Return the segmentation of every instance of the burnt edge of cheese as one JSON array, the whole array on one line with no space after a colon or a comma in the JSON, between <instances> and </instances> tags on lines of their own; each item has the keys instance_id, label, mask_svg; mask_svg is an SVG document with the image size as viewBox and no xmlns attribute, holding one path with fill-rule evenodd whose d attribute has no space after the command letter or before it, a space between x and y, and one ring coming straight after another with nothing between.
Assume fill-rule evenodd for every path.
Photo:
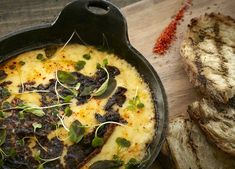
<instances>
[{"instance_id":1,"label":"burnt edge of cheese","mask_svg":"<svg viewBox=\"0 0 235 169\"><path fill-rule=\"evenodd\" d=\"M10 150L14 150L14 156L6 156L4 159L1 167L6 168L37 168L39 163L35 160L29 147L29 138L24 139L25 145L19 145L17 142L25 137L35 137L43 147L47 148L48 151L43 150L42 147L37 144L33 147L41 151L40 157L46 159L54 158L61 155L65 146L62 141L55 137L50 140L47 139L47 136L51 131L56 130L56 124L59 120L57 116L52 114L55 109L44 109L45 116L41 117L38 117L30 113L26 113L24 119L20 119L18 115L19 110L10 110L11 115L5 118L0 119L0 126L5 127L7 132L6 141L1 147L2 151ZM83 166L84 164L101 151L102 147L93 148L91 144L95 134L95 129L94 131L85 135L81 142L67 147L68 151L67 155L64 157L65 161L65 168L74 168L75 164L79 168ZM102 116L102 120L100 120L95 116L98 122L113 121L123 123L127 123L120 115L118 111L113 109L113 105L122 106L126 100L125 92L128 90L123 87L118 87L115 93L108 100L104 108L106 112L106 114ZM57 99L55 91L55 79L50 79L48 84L46 86L41 84L34 88L36 82L30 81L23 84L25 91L42 90L49 90L49 93L39 93L41 96L41 106L49 106L57 103ZM98 89L103 84L107 77L106 72L102 69L98 69L94 75L90 77L77 72L72 72L73 75L77 77L77 82L81 83L81 86L78 92L82 92L83 89L88 86L93 86L94 89ZM107 124L98 130L98 136L103 138L105 143L113 132L116 125L112 124ZM63 168L62 164L57 160L44 164L44 168ZM113 66L106 66L109 73L112 78L120 74L119 69ZM76 97L78 105L86 103L90 97L90 95L86 96L78 96ZM23 100L15 97L8 106L15 107L23 104ZM58 86L58 90L63 97L72 93L61 86ZM42 124L42 128L34 132L32 125L35 122ZM5 81L0 84L2 88L12 83L11 81ZM2 97L0 100L1 105L7 98ZM56 109L64 111L66 106L63 106ZM22 92L22 86L19 86L19 92ZM81 151L75 151L78 147Z\"/></svg>"}]
</instances>

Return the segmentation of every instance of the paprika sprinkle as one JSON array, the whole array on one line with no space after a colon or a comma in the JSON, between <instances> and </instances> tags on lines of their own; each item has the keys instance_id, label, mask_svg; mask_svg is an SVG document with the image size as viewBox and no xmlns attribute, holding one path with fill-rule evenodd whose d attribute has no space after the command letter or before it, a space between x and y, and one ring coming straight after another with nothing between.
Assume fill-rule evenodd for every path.
<instances>
[{"instance_id":1,"label":"paprika sprinkle","mask_svg":"<svg viewBox=\"0 0 235 169\"><path fill-rule=\"evenodd\" d=\"M165 54L168 49L170 46L172 42L176 37L175 38L176 34L177 26L182 19L184 15L184 13L191 3L191 0L186 0L186 1L183 6L178 12L174 18L170 23L164 30L158 38L155 44L153 49L153 53L161 55Z\"/></svg>"}]
</instances>

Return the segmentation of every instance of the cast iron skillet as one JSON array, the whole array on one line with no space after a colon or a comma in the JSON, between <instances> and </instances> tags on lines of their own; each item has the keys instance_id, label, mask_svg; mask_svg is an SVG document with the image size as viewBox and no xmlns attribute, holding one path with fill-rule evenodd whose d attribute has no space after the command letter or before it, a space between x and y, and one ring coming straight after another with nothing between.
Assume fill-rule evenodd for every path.
<instances>
[{"instance_id":1,"label":"cast iron skillet","mask_svg":"<svg viewBox=\"0 0 235 169\"><path fill-rule=\"evenodd\" d=\"M109 2L101 0L78 0L67 5L58 16L54 23L35 27L16 32L6 36L0 39L0 63L14 56L23 52L51 45L60 44L64 44L75 30L79 33L80 39L76 38L76 42L82 44L85 42L90 45L98 46L102 46L104 41L105 36L106 47L113 50L117 55L124 59L135 67L149 85L155 102L156 116L157 121L155 138L149 146L149 151L151 155L142 166L143 169L149 168L156 158L160 150L164 140L167 123L167 102L163 86L157 74L153 68L149 63L136 49L132 47L129 41L127 31L127 24L125 19L119 10L119 9Z\"/></svg>"}]
</instances>

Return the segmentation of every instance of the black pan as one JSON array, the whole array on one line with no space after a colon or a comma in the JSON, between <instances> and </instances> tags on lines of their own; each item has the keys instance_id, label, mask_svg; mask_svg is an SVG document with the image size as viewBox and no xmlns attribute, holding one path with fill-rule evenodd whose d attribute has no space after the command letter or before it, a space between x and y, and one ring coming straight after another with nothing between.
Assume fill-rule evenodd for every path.
<instances>
[{"instance_id":1,"label":"black pan","mask_svg":"<svg viewBox=\"0 0 235 169\"><path fill-rule=\"evenodd\" d=\"M23 52L51 45L64 44L75 30L77 31L80 37L80 40L76 39L76 42L83 44L85 42L90 45L99 46L106 44L106 48L114 50L113 52L134 66L143 77L148 84L152 92L152 96L155 102L156 116L157 123L156 128L156 133L153 141L149 146L149 151L151 155L141 168L145 169L149 168L156 158L160 150L165 137L167 122L167 102L165 92L162 84L157 74L151 65L130 43L128 37L126 20L119 10L119 9L109 2L101 0L78 0L67 5L52 24L43 25L27 29L10 34L0 39L0 63Z\"/></svg>"}]
</instances>

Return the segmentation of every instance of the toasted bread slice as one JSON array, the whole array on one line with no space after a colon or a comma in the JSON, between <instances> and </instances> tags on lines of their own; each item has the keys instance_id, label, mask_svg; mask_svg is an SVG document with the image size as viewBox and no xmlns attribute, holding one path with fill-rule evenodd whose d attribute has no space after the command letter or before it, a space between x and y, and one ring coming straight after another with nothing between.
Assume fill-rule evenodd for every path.
<instances>
[{"instance_id":1,"label":"toasted bread slice","mask_svg":"<svg viewBox=\"0 0 235 169\"><path fill-rule=\"evenodd\" d=\"M219 14L212 13L210 14L206 14L198 18L194 18L188 26L188 30L182 43L180 52L182 57L185 64L185 69L189 76L191 82L197 87L205 94L213 99L224 103L228 102L231 98L235 97L235 20L230 17Z\"/></svg>"},{"instance_id":2,"label":"toasted bread slice","mask_svg":"<svg viewBox=\"0 0 235 169\"><path fill-rule=\"evenodd\" d=\"M235 156L235 109L227 105L217 104L215 104L205 99L200 100L202 101L198 101L194 102L191 106L190 105L188 111L191 118L197 123L204 133L209 141L213 143L219 148L223 151L234 156Z\"/></svg>"},{"instance_id":3,"label":"toasted bread slice","mask_svg":"<svg viewBox=\"0 0 235 169\"><path fill-rule=\"evenodd\" d=\"M166 143L175 164L176 169L235 169L235 159L219 150L218 148L208 143L205 136L195 123L189 120L180 117L175 119L169 125L169 133L166 140Z\"/></svg>"}]
</instances>

